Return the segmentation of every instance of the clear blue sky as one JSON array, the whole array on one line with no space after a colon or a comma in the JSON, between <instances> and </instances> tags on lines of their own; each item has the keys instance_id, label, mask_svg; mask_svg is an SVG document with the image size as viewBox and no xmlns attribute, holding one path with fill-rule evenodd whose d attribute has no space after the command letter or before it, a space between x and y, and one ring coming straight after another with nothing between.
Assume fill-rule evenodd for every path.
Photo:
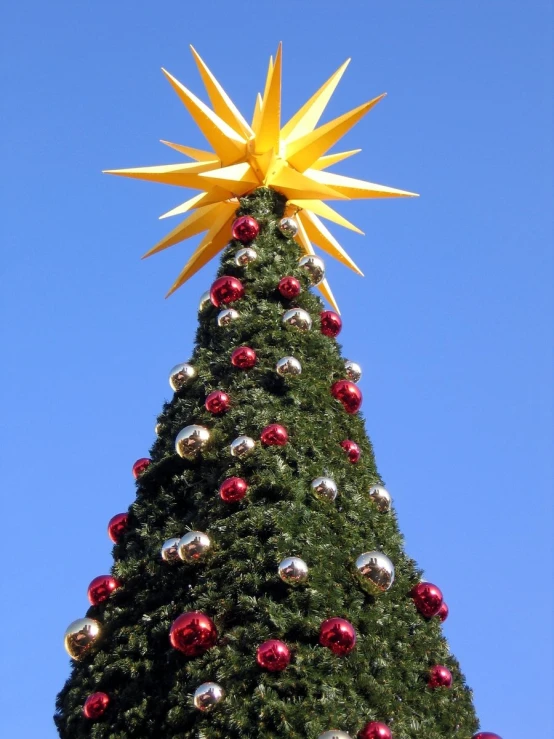
<instances>
[{"instance_id":1,"label":"clear blue sky","mask_svg":"<svg viewBox=\"0 0 554 739\"><path fill-rule=\"evenodd\" d=\"M217 2L6 2L1 12L2 110L2 409L3 563L1 733L5 737L53 739L53 697L69 673L62 641L66 625L86 611L88 582L111 567L111 547L105 532L107 520L133 501L132 462L150 449L155 417L169 392L167 370L190 356L198 297L211 283L217 265L213 262L168 301L162 298L191 249L190 243L142 263L139 258L169 228L156 217L186 198L171 188L101 176L102 168L157 164L178 159L158 143L160 137L200 146L203 141L159 70L162 64L198 94L202 89L187 46L193 42L241 108L249 115L270 54L284 40L284 114L291 113L348 55L354 58L329 111L334 116L386 90L390 94L346 139L347 148L363 147L362 154L340 166L339 172L422 193L419 200L347 203L338 207L368 234L340 233L343 244L366 272L363 280L334 263L328 269L344 317L344 354L364 365L364 410L381 471L394 498L409 551L443 589L452 613L444 629L473 689L483 726L507 739L552 737L552 485L551 446L552 400L551 59L552 5L544 0L414 0L399 2L308 0Z\"/></svg>"}]
</instances>

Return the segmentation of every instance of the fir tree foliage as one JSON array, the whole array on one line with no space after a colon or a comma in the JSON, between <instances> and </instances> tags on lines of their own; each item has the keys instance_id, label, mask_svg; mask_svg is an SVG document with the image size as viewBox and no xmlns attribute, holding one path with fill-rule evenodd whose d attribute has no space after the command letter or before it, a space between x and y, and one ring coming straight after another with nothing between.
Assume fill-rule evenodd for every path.
<instances>
[{"instance_id":1,"label":"fir tree foliage","mask_svg":"<svg viewBox=\"0 0 554 739\"><path fill-rule=\"evenodd\" d=\"M61 739L219 739L285 737L316 739L323 732L337 727L353 736L370 720L387 722L397 739L469 739L478 728L471 697L455 658L450 653L437 618L427 620L418 613L409 594L422 573L405 553L395 512L380 513L367 495L370 487L381 481L361 414L349 415L330 394L331 383L344 378L344 361L337 341L319 332L319 314L324 307L298 266L300 248L277 229L286 202L276 191L261 188L242 200L238 215L253 215L262 227L255 243L258 259L246 267L236 267L234 257L240 243L231 241L222 256L219 275L234 275L243 282L247 294L235 305L241 316L225 328L217 326L217 309L210 305L201 310L192 362L198 376L165 404L158 420L162 428L151 450L152 463L137 482L136 498L129 509L129 530L114 548L113 574L122 584L107 600L85 614L103 623L102 639L79 661L73 663L71 675L58 697L55 720ZM171 647L168 636L171 624L183 611L202 610L216 623L219 637L216 646L201 656L189 659ZM354 564L361 552L380 550L394 562L397 578L389 591L373 598L361 587ZM160 558L160 547L165 539L185 534L189 530L205 531L214 544L203 562L170 564ZM342 658L318 644L319 625L330 617L345 617L357 629L357 647ZM285 426L290 440L284 447L261 447L242 460L230 456L229 443L242 433L258 440L262 429L273 422ZM209 446L197 460L184 460L175 453L175 436L189 424L201 424L211 431ZM262 671L255 659L257 646L269 639L281 639L292 649L292 662L282 673ZM310 565L307 583L292 588L280 580L276 570L283 557L298 555ZM223 686L227 697L209 713L196 710L191 699L196 687L211 680ZM225 504L218 495L219 484L229 476L245 477L250 487L240 503ZM284 311L297 305L309 312L315 322L310 332L292 330L281 323ZM111 696L107 712L97 721L85 719L82 710L86 697L99 690ZM232 408L224 416L213 416L204 408L205 397L216 388L229 393ZM340 492L334 503L313 496L310 481L324 474L334 479ZM453 673L453 688L432 690L427 687L428 669L442 663ZM247 372L231 366L230 354L242 344L256 349L258 364ZM276 288L284 275L296 276L304 287L296 300L284 300ZM276 361L290 354L303 364L300 377L280 377L275 370ZM359 464L351 465L339 442L352 438L363 452Z\"/></svg>"}]
</instances>

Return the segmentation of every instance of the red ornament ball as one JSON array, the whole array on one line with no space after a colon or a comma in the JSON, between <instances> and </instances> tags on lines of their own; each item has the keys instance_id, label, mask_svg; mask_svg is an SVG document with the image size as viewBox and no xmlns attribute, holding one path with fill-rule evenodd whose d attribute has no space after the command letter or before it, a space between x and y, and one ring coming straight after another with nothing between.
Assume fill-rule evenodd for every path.
<instances>
[{"instance_id":1,"label":"red ornament ball","mask_svg":"<svg viewBox=\"0 0 554 739\"><path fill-rule=\"evenodd\" d=\"M242 284L239 279L231 276L222 276L214 281L210 289L210 300L215 307L219 307L236 301L244 297L245 292Z\"/></svg>"},{"instance_id":2,"label":"red ornament ball","mask_svg":"<svg viewBox=\"0 0 554 739\"><path fill-rule=\"evenodd\" d=\"M214 391L208 395L205 402L205 408L211 413L215 415L221 415L227 412L230 407L230 398L224 391Z\"/></svg>"},{"instance_id":3,"label":"red ornament ball","mask_svg":"<svg viewBox=\"0 0 554 739\"><path fill-rule=\"evenodd\" d=\"M335 654L340 656L344 656L348 654L354 649L356 642L356 633L354 628L347 620L337 617L328 619L321 624L319 638L319 643L328 648Z\"/></svg>"},{"instance_id":4,"label":"red ornament ball","mask_svg":"<svg viewBox=\"0 0 554 739\"><path fill-rule=\"evenodd\" d=\"M90 584L87 592L89 600L92 606L97 606L109 598L109 596L121 585L112 575L102 575L93 579Z\"/></svg>"},{"instance_id":5,"label":"red ornament ball","mask_svg":"<svg viewBox=\"0 0 554 739\"><path fill-rule=\"evenodd\" d=\"M353 414L357 412L361 406L362 402L362 394L359 388L352 382L346 380L342 380L334 383L331 388L331 393L335 399L341 402L344 408L348 413Z\"/></svg>"},{"instance_id":6,"label":"red ornament ball","mask_svg":"<svg viewBox=\"0 0 554 739\"><path fill-rule=\"evenodd\" d=\"M285 428L278 424L271 424L264 428L261 434L261 441L264 446L283 446L287 444L288 438L288 434Z\"/></svg>"},{"instance_id":7,"label":"red ornament ball","mask_svg":"<svg viewBox=\"0 0 554 739\"><path fill-rule=\"evenodd\" d=\"M299 280L294 277L290 276L284 276L278 284L278 290L283 297L287 299L292 299L296 297L300 294L301 290L301 284Z\"/></svg>"},{"instance_id":8,"label":"red ornament ball","mask_svg":"<svg viewBox=\"0 0 554 739\"><path fill-rule=\"evenodd\" d=\"M284 642L272 639L263 643L258 647L256 655L256 660L259 666L272 672L276 672L284 670L290 662L291 657L290 650Z\"/></svg>"},{"instance_id":9,"label":"red ornament ball","mask_svg":"<svg viewBox=\"0 0 554 739\"><path fill-rule=\"evenodd\" d=\"M215 645L217 638L217 630L212 620L206 615L197 611L192 612L187 612L178 617L173 623L170 630L170 642L173 647L189 657L199 656Z\"/></svg>"},{"instance_id":10,"label":"red ornament ball","mask_svg":"<svg viewBox=\"0 0 554 739\"><path fill-rule=\"evenodd\" d=\"M371 721L358 733L358 739L392 739L392 733L389 727L385 723Z\"/></svg>"},{"instance_id":11,"label":"red ornament ball","mask_svg":"<svg viewBox=\"0 0 554 739\"><path fill-rule=\"evenodd\" d=\"M248 484L243 478L235 477L231 477L224 480L219 487L219 492L221 499L225 502L238 502L244 498L248 489Z\"/></svg>"},{"instance_id":12,"label":"red ornament ball","mask_svg":"<svg viewBox=\"0 0 554 739\"><path fill-rule=\"evenodd\" d=\"M472 739L501 739L501 737L495 733L487 732L480 732L478 733L473 735Z\"/></svg>"},{"instance_id":13,"label":"red ornament ball","mask_svg":"<svg viewBox=\"0 0 554 739\"><path fill-rule=\"evenodd\" d=\"M443 601L437 613L437 615L441 622L444 622L448 617L449 613L449 609L447 604Z\"/></svg>"},{"instance_id":14,"label":"red ornament ball","mask_svg":"<svg viewBox=\"0 0 554 739\"><path fill-rule=\"evenodd\" d=\"M83 715L88 719L94 720L99 718L104 714L108 707L110 700L109 696L103 692L97 692L88 696L83 707Z\"/></svg>"},{"instance_id":15,"label":"red ornament ball","mask_svg":"<svg viewBox=\"0 0 554 739\"><path fill-rule=\"evenodd\" d=\"M342 328L342 321L338 314L329 310L321 312L320 317L321 333L326 336L334 338L334 337L338 336Z\"/></svg>"},{"instance_id":16,"label":"red ornament ball","mask_svg":"<svg viewBox=\"0 0 554 739\"><path fill-rule=\"evenodd\" d=\"M126 531L128 527L128 513L119 513L111 518L108 524L108 534L113 543L118 544Z\"/></svg>"},{"instance_id":17,"label":"red ornament ball","mask_svg":"<svg viewBox=\"0 0 554 739\"><path fill-rule=\"evenodd\" d=\"M232 225L232 232L233 238L239 241L243 244L248 244L256 238L260 229L258 222L252 216L241 216L234 221Z\"/></svg>"},{"instance_id":18,"label":"red ornament ball","mask_svg":"<svg viewBox=\"0 0 554 739\"><path fill-rule=\"evenodd\" d=\"M355 464L359 461L361 454L359 446L354 442L350 440L343 440L340 445L346 452L350 463Z\"/></svg>"},{"instance_id":19,"label":"red ornament ball","mask_svg":"<svg viewBox=\"0 0 554 739\"><path fill-rule=\"evenodd\" d=\"M443 601L443 596L441 590L436 586L431 583L425 582L421 582L413 587L410 594L418 611L426 618L431 618L439 613Z\"/></svg>"},{"instance_id":20,"label":"red ornament ball","mask_svg":"<svg viewBox=\"0 0 554 739\"><path fill-rule=\"evenodd\" d=\"M452 674L445 666L439 665L435 665L430 669L428 677L428 686L433 689L440 687L450 688L452 684Z\"/></svg>"},{"instance_id":21,"label":"red ornament ball","mask_svg":"<svg viewBox=\"0 0 554 739\"><path fill-rule=\"evenodd\" d=\"M233 351L231 357L231 362L233 366L242 369L250 369L256 364L257 358L256 352L252 349L243 345Z\"/></svg>"},{"instance_id":22,"label":"red ornament ball","mask_svg":"<svg viewBox=\"0 0 554 739\"><path fill-rule=\"evenodd\" d=\"M132 472L135 479L137 479L144 473L151 463L151 459L147 458L141 458L136 460L132 468Z\"/></svg>"}]
</instances>

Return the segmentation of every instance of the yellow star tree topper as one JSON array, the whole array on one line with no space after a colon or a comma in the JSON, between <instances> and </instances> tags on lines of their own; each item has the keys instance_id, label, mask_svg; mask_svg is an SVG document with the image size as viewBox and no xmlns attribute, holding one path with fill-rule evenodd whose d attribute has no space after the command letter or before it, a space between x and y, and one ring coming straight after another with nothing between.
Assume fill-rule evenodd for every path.
<instances>
[{"instance_id":1,"label":"yellow star tree topper","mask_svg":"<svg viewBox=\"0 0 554 739\"><path fill-rule=\"evenodd\" d=\"M272 188L287 197L287 215L295 215L298 225L296 240L305 254L314 254L312 242L360 275L361 271L322 222L323 218L362 234L360 230L323 201L371 198L411 197L413 193L328 172L327 168L357 153L360 149L331 154L325 153L386 95L381 95L320 126L316 127L350 60L346 61L314 94L285 125L281 128L281 87L282 53L280 44L275 59L270 58L264 93L257 95L251 124L246 121L193 47L191 49L212 106L211 109L163 68L164 74L213 149L206 151L166 141L161 142L189 158L194 162L106 171L111 174L199 190L201 192L165 214L161 218L188 213L187 218L143 256L149 256L205 231L204 236L168 293L168 297L227 245L239 198L262 186ZM337 303L325 279L317 287L337 311Z\"/></svg>"}]
</instances>

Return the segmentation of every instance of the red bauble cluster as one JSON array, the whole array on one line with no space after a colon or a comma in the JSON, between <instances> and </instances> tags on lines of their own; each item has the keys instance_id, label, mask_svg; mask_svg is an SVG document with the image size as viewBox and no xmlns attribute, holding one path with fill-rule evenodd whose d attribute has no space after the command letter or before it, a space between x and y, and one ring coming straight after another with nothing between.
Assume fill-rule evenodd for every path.
<instances>
[{"instance_id":1,"label":"red bauble cluster","mask_svg":"<svg viewBox=\"0 0 554 739\"><path fill-rule=\"evenodd\" d=\"M452 675L446 666L436 665L430 669L428 677L428 686L433 689L440 687L450 688L452 684Z\"/></svg>"},{"instance_id":2,"label":"red bauble cluster","mask_svg":"<svg viewBox=\"0 0 554 739\"><path fill-rule=\"evenodd\" d=\"M105 712L108 707L110 700L108 695L103 692L97 692L88 696L83 707L83 715L88 719L94 720L100 718Z\"/></svg>"},{"instance_id":3,"label":"red bauble cluster","mask_svg":"<svg viewBox=\"0 0 554 739\"><path fill-rule=\"evenodd\" d=\"M284 642L272 639L263 643L258 647L256 655L256 660L259 666L271 672L276 672L284 670L290 662L291 656L289 648Z\"/></svg>"},{"instance_id":4,"label":"red bauble cluster","mask_svg":"<svg viewBox=\"0 0 554 739\"><path fill-rule=\"evenodd\" d=\"M233 366L242 369L250 369L256 364L257 358L256 352L252 349L243 345L233 351L231 357L231 362Z\"/></svg>"},{"instance_id":5,"label":"red bauble cluster","mask_svg":"<svg viewBox=\"0 0 554 739\"><path fill-rule=\"evenodd\" d=\"M245 292L242 284L239 279L231 276L222 276L214 281L210 289L210 300L215 307L232 303L244 297Z\"/></svg>"},{"instance_id":6,"label":"red bauble cluster","mask_svg":"<svg viewBox=\"0 0 554 739\"><path fill-rule=\"evenodd\" d=\"M319 643L328 648L335 654L340 656L344 656L348 654L354 649L356 642L356 633L354 628L347 620L340 618L329 618L321 624L319 638Z\"/></svg>"},{"instance_id":7,"label":"red bauble cluster","mask_svg":"<svg viewBox=\"0 0 554 739\"><path fill-rule=\"evenodd\" d=\"M243 244L248 244L256 238L260 229L258 222L252 216L241 216L234 221L232 225L232 232L233 238L239 241Z\"/></svg>"},{"instance_id":8,"label":"red bauble cluster","mask_svg":"<svg viewBox=\"0 0 554 739\"><path fill-rule=\"evenodd\" d=\"M215 645L217 638L217 631L214 623L208 616L200 612L195 611L191 612L187 612L178 617L173 623L170 630L170 642L173 647L187 656L192 657L200 655Z\"/></svg>"},{"instance_id":9,"label":"red bauble cluster","mask_svg":"<svg viewBox=\"0 0 554 739\"><path fill-rule=\"evenodd\" d=\"M299 280L294 277L290 276L284 276L278 284L278 290L283 297L287 299L292 299L296 297L300 294L301 290L301 284Z\"/></svg>"},{"instance_id":10,"label":"red bauble cluster","mask_svg":"<svg viewBox=\"0 0 554 739\"><path fill-rule=\"evenodd\" d=\"M384 723L372 721L365 726L358 734L358 739L392 739L392 733L389 727Z\"/></svg>"},{"instance_id":11,"label":"red bauble cluster","mask_svg":"<svg viewBox=\"0 0 554 739\"><path fill-rule=\"evenodd\" d=\"M361 454L359 446L354 442L350 440L343 440L340 445L346 452L350 463L355 464L359 461Z\"/></svg>"},{"instance_id":12,"label":"red bauble cluster","mask_svg":"<svg viewBox=\"0 0 554 739\"><path fill-rule=\"evenodd\" d=\"M418 611L427 618L431 618L439 613L443 601L443 596L441 591L438 587L431 583L425 582L421 582L413 587L410 594Z\"/></svg>"},{"instance_id":13,"label":"red bauble cluster","mask_svg":"<svg viewBox=\"0 0 554 739\"><path fill-rule=\"evenodd\" d=\"M342 328L342 321L338 314L332 311L328 310L320 313L320 321L321 333L326 336L334 338L334 337L338 336Z\"/></svg>"},{"instance_id":14,"label":"red bauble cluster","mask_svg":"<svg viewBox=\"0 0 554 739\"><path fill-rule=\"evenodd\" d=\"M108 523L108 534L111 540L116 544L120 541L128 526L128 513L120 513L113 516Z\"/></svg>"},{"instance_id":15,"label":"red bauble cluster","mask_svg":"<svg viewBox=\"0 0 554 739\"><path fill-rule=\"evenodd\" d=\"M206 410L215 415L221 415L227 412L230 407L230 398L224 391L214 391L208 395L205 402L205 406Z\"/></svg>"},{"instance_id":16,"label":"red bauble cluster","mask_svg":"<svg viewBox=\"0 0 554 739\"><path fill-rule=\"evenodd\" d=\"M112 575L102 575L93 579L90 584L87 592L89 600L92 606L97 606L109 598L109 596L121 585Z\"/></svg>"},{"instance_id":17,"label":"red bauble cluster","mask_svg":"<svg viewBox=\"0 0 554 739\"><path fill-rule=\"evenodd\" d=\"M288 438L288 434L285 428L278 424L271 424L264 428L261 434L261 441L264 446L283 446L287 444Z\"/></svg>"},{"instance_id":18,"label":"red bauble cluster","mask_svg":"<svg viewBox=\"0 0 554 739\"><path fill-rule=\"evenodd\" d=\"M438 612L437 611L437 615L441 622L444 622L448 617L449 613L449 609L447 604L443 601Z\"/></svg>"},{"instance_id":19,"label":"red bauble cluster","mask_svg":"<svg viewBox=\"0 0 554 739\"><path fill-rule=\"evenodd\" d=\"M361 406L362 402L362 394L359 388L352 382L346 380L342 380L334 383L331 388L331 393L335 399L341 402L344 408L348 413L353 414L357 412Z\"/></svg>"},{"instance_id":20,"label":"red bauble cluster","mask_svg":"<svg viewBox=\"0 0 554 739\"><path fill-rule=\"evenodd\" d=\"M137 479L144 473L151 463L151 459L147 458L141 458L136 460L132 468L132 472L135 479Z\"/></svg>"},{"instance_id":21,"label":"red bauble cluster","mask_svg":"<svg viewBox=\"0 0 554 739\"><path fill-rule=\"evenodd\" d=\"M243 478L235 477L230 477L222 482L219 488L219 495L224 502L238 502L244 498L248 489L248 484Z\"/></svg>"}]
</instances>

